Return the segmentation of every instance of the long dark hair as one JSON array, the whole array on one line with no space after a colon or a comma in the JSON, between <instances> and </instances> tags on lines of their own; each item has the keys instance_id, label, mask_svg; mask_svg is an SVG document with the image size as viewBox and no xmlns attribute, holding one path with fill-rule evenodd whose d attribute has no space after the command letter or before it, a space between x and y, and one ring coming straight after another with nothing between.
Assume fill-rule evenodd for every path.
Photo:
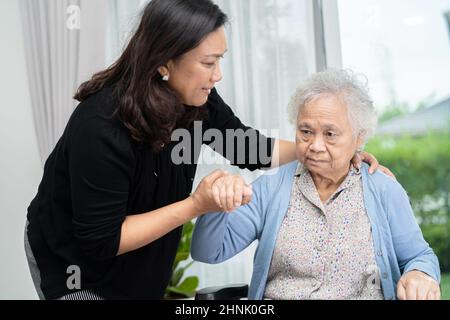
<instances>
[{"instance_id":1,"label":"long dark hair","mask_svg":"<svg viewBox=\"0 0 450 320\"><path fill-rule=\"evenodd\" d=\"M158 68L165 65L171 60L175 60L189 51L196 48L206 36L226 24L228 20L227 16L210 0L153 0L145 7L139 26L122 55L111 67L94 75L91 79L80 86L74 98L81 102L105 87L114 87L114 94L120 99L116 113L119 118L129 130L132 138L139 142L150 143L152 150L156 152L160 151L164 145L170 142L171 134L175 128L191 126L194 121L202 118L205 108L188 108L183 105L176 92L170 89L166 83L162 81Z\"/></svg>"}]
</instances>

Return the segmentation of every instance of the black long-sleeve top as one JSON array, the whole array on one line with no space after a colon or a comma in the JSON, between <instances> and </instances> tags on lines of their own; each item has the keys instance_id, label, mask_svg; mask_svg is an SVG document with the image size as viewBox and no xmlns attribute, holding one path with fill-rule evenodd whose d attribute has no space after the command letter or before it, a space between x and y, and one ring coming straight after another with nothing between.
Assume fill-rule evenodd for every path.
<instances>
[{"instance_id":1,"label":"black long-sleeve top","mask_svg":"<svg viewBox=\"0 0 450 320\"><path fill-rule=\"evenodd\" d=\"M78 266L81 271L81 290L91 290L108 299L161 299L169 280L181 233L181 227L138 250L117 257L120 241L122 224L128 215L143 214L185 199L191 194L196 168L196 163L173 164L171 154L176 142L167 146L159 153L155 153L150 148L134 142L129 132L114 114L119 99L114 98L112 89L104 89L80 104L74 112L60 140L45 164L44 173L37 195L28 208L28 237L41 274L41 289L47 299L54 299L73 292L67 288L68 266ZM226 129L244 129L257 134L259 144L247 144L245 150L237 150L232 162L237 160L236 155L245 152L244 163L238 167L254 170L269 166L259 161L259 145L263 143L271 156L274 141L243 125L214 89L206 103L207 115L202 124L202 133L213 128L225 133ZM202 135L197 135L199 144L211 142L203 141ZM258 159L257 163L251 164L254 154Z\"/></svg>"}]
</instances>

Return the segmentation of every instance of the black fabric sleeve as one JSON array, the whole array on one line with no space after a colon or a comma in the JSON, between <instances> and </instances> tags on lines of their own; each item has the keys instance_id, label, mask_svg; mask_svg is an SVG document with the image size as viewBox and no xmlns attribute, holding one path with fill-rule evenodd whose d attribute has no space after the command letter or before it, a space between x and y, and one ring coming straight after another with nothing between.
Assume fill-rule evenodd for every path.
<instances>
[{"instance_id":1,"label":"black fabric sleeve","mask_svg":"<svg viewBox=\"0 0 450 320\"><path fill-rule=\"evenodd\" d=\"M130 185L134 170L135 158L131 145L131 141L124 130L113 125L113 121L97 117L93 117L83 121L71 134L68 153L73 214L73 223L75 239L83 254L94 260L105 260L114 258L117 254L120 245L121 227L127 215L127 206Z\"/></svg>"},{"instance_id":2,"label":"black fabric sleeve","mask_svg":"<svg viewBox=\"0 0 450 320\"><path fill-rule=\"evenodd\" d=\"M208 134L204 135L203 143L210 146L213 150L219 153L231 162L231 164L237 166L242 169L248 169L252 171L265 168L270 168L272 163L272 155L275 142L274 138L268 138L253 128L245 126L234 113L230 107L224 102L215 89L213 89L209 97L207 106L209 115L204 130L216 130L220 131L223 141L218 141L212 136L215 136L213 131Z\"/></svg>"}]
</instances>

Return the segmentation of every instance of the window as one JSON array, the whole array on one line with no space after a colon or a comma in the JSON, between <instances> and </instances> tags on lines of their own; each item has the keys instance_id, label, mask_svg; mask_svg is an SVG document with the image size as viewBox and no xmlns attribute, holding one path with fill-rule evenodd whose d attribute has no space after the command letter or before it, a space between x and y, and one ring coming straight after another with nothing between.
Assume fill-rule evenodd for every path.
<instances>
[{"instance_id":1,"label":"window","mask_svg":"<svg viewBox=\"0 0 450 320\"><path fill-rule=\"evenodd\" d=\"M410 111L422 106L428 106L450 97L450 35L446 14L450 9L450 2L446 0L425 1L421 0L368 0L364 1L352 0L338 1L341 37L343 66L364 73L368 78L375 104L381 113L389 108L401 107Z\"/></svg>"}]
</instances>

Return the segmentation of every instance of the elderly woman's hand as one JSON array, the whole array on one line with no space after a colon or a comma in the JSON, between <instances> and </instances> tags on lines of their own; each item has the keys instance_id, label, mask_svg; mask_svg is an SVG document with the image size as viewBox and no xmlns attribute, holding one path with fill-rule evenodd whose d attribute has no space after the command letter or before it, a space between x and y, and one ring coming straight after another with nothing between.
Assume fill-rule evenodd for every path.
<instances>
[{"instance_id":1,"label":"elderly woman's hand","mask_svg":"<svg viewBox=\"0 0 450 320\"><path fill-rule=\"evenodd\" d=\"M228 174L223 177L217 180L214 184L212 188L214 198L216 203L223 211L227 212L231 212L235 210L239 207L247 204L251 201L252 193L252 189L251 185L247 185L244 179L239 175L232 175Z\"/></svg>"},{"instance_id":2,"label":"elderly woman's hand","mask_svg":"<svg viewBox=\"0 0 450 320\"><path fill-rule=\"evenodd\" d=\"M420 271L415 270L406 273L402 276L397 285L397 295L398 299L403 300L440 300L441 296L440 292L440 288L438 282L426 274Z\"/></svg>"},{"instance_id":3,"label":"elderly woman's hand","mask_svg":"<svg viewBox=\"0 0 450 320\"><path fill-rule=\"evenodd\" d=\"M395 175L387 168L379 164L378 160L371 154L366 152L362 152L355 155L356 156L352 159L352 163L356 168L360 168L361 164L361 162L365 162L369 164L370 165L369 172L370 173L372 174L378 170L395 179L396 179Z\"/></svg>"}]
</instances>

